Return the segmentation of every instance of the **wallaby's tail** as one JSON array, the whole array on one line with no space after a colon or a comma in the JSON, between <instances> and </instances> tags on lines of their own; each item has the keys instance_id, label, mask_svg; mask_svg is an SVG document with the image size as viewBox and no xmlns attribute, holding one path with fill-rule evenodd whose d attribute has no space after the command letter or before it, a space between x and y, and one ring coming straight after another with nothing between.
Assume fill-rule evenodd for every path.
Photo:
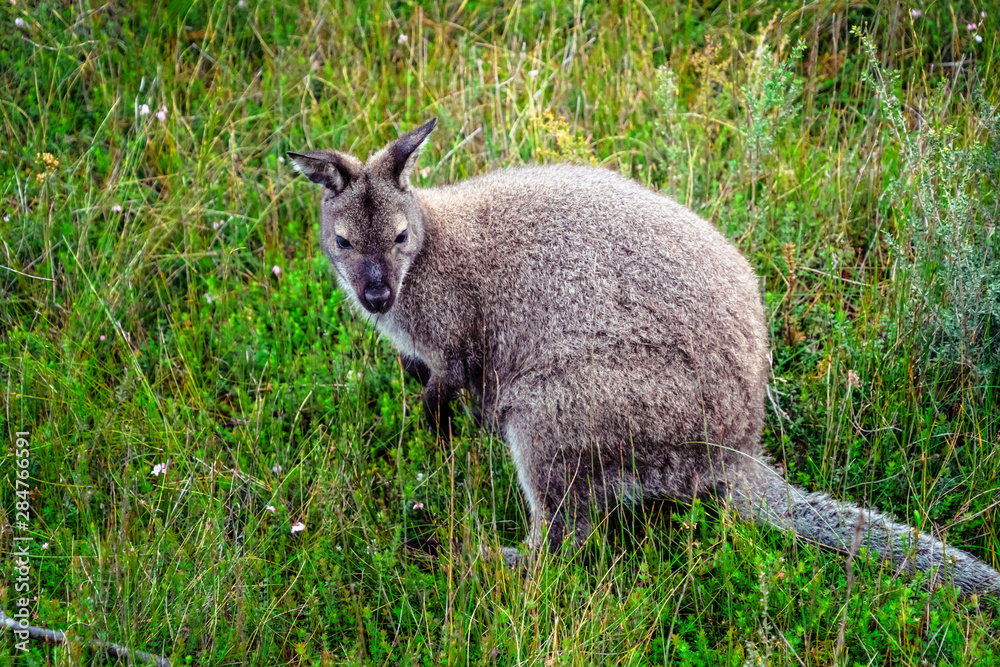
<instances>
[{"instance_id":1,"label":"wallaby's tail","mask_svg":"<svg viewBox=\"0 0 1000 667\"><path fill-rule=\"evenodd\" d=\"M743 478L730 484L731 501L742 517L783 529L792 529L797 535L825 546L848 552L856 535L860 540L860 545L876 552L898 570L911 568L927 572L935 570L942 580L961 589L963 595L990 593L1000 596L1000 573L982 561L958 549L946 546L943 542L926 533L917 534L912 527L894 521L886 515L845 502L840 502L823 493L809 494L787 483L776 471L763 463L750 469Z\"/></svg>"}]
</instances>

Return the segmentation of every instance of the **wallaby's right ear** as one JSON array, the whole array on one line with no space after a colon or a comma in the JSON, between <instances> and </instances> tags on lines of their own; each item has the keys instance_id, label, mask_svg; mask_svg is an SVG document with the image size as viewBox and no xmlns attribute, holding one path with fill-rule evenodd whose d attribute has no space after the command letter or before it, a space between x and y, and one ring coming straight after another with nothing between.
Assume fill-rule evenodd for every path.
<instances>
[{"instance_id":1,"label":"wallaby's right ear","mask_svg":"<svg viewBox=\"0 0 1000 667\"><path fill-rule=\"evenodd\" d=\"M294 168L312 181L322 185L337 195L348 187L352 181L360 174L362 167L361 163L356 158L334 151L327 150L304 153L289 152L288 156Z\"/></svg>"}]
</instances>

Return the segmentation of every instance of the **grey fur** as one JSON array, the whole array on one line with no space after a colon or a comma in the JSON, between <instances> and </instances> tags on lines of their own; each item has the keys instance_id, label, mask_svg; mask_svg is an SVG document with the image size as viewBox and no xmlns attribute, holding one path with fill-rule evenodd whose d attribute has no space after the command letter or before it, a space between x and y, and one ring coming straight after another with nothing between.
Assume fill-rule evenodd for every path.
<instances>
[{"instance_id":1,"label":"grey fur","mask_svg":"<svg viewBox=\"0 0 1000 667\"><path fill-rule=\"evenodd\" d=\"M822 494L809 495L785 483L762 458L760 444L769 361L767 334L756 275L746 260L712 225L683 206L607 170L564 165L501 170L451 186L418 190L408 180L420 147L433 127L433 121L389 144L364 165L352 157L331 151L290 156L298 169L328 188L322 207L321 241L340 281L359 311L396 344L415 374L427 374L426 414L447 417L447 405L459 389L468 388L480 401L483 421L495 427L508 445L531 513L529 546L537 547L547 531L550 547L560 545L568 529L580 544L592 532L591 512L650 497L690 498L703 492L728 497L742 517L789 530L828 547L848 550L859 512L868 517L863 544L901 568L933 569L967 593L1000 592L1000 575L984 563L925 534L912 543L912 528ZM337 247L337 235L350 244L349 250Z\"/></svg>"}]
</instances>

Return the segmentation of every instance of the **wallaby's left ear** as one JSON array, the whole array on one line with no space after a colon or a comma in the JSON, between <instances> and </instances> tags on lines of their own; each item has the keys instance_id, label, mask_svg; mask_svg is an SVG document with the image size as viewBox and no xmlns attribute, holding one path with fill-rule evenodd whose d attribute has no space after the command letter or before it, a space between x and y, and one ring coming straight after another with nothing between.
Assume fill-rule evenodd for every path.
<instances>
[{"instance_id":1,"label":"wallaby's left ear","mask_svg":"<svg viewBox=\"0 0 1000 667\"><path fill-rule=\"evenodd\" d=\"M436 118L401 136L389 144L369 161L369 167L380 172L385 176L393 180L402 188L408 188L410 184L410 175L417 162L420 151L428 136L437 123Z\"/></svg>"},{"instance_id":2,"label":"wallaby's left ear","mask_svg":"<svg viewBox=\"0 0 1000 667\"><path fill-rule=\"evenodd\" d=\"M289 152L288 155L294 168L312 181L324 186L335 194L338 194L348 187L352 181L356 179L362 170L362 165L356 158L336 151L325 150L306 153Z\"/></svg>"}]
</instances>

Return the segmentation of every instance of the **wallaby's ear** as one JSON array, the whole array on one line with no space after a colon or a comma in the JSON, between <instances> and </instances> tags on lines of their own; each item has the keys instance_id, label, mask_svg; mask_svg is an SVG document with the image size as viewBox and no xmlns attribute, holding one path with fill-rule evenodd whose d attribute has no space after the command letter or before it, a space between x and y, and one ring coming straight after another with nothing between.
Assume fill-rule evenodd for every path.
<instances>
[{"instance_id":1,"label":"wallaby's ear","mask_svg":"<svg viewBox=\"0 0 1000 667\"><path fill-rule=\"evenodd\" d=\"M435 126L437 121L435 117L421 126L401 136L375 155L369 163L370 167L396 182L400 187L407 188L410 184L410 175L417 162L420 151L428 136Z\"/></svg>"},{"instance_id":2,"label":"wallaby's ear","mask_svg":"<svg viewBox=\"0 0 1000 667\"><path fill-rule=\"evenodd\" d=\"M312 181L322 185L338 195L361 173L361 163L353 157L334 151L314 151L307 153L288 152L288 156L294 168Z\"/></svg>"}]
</instances>

